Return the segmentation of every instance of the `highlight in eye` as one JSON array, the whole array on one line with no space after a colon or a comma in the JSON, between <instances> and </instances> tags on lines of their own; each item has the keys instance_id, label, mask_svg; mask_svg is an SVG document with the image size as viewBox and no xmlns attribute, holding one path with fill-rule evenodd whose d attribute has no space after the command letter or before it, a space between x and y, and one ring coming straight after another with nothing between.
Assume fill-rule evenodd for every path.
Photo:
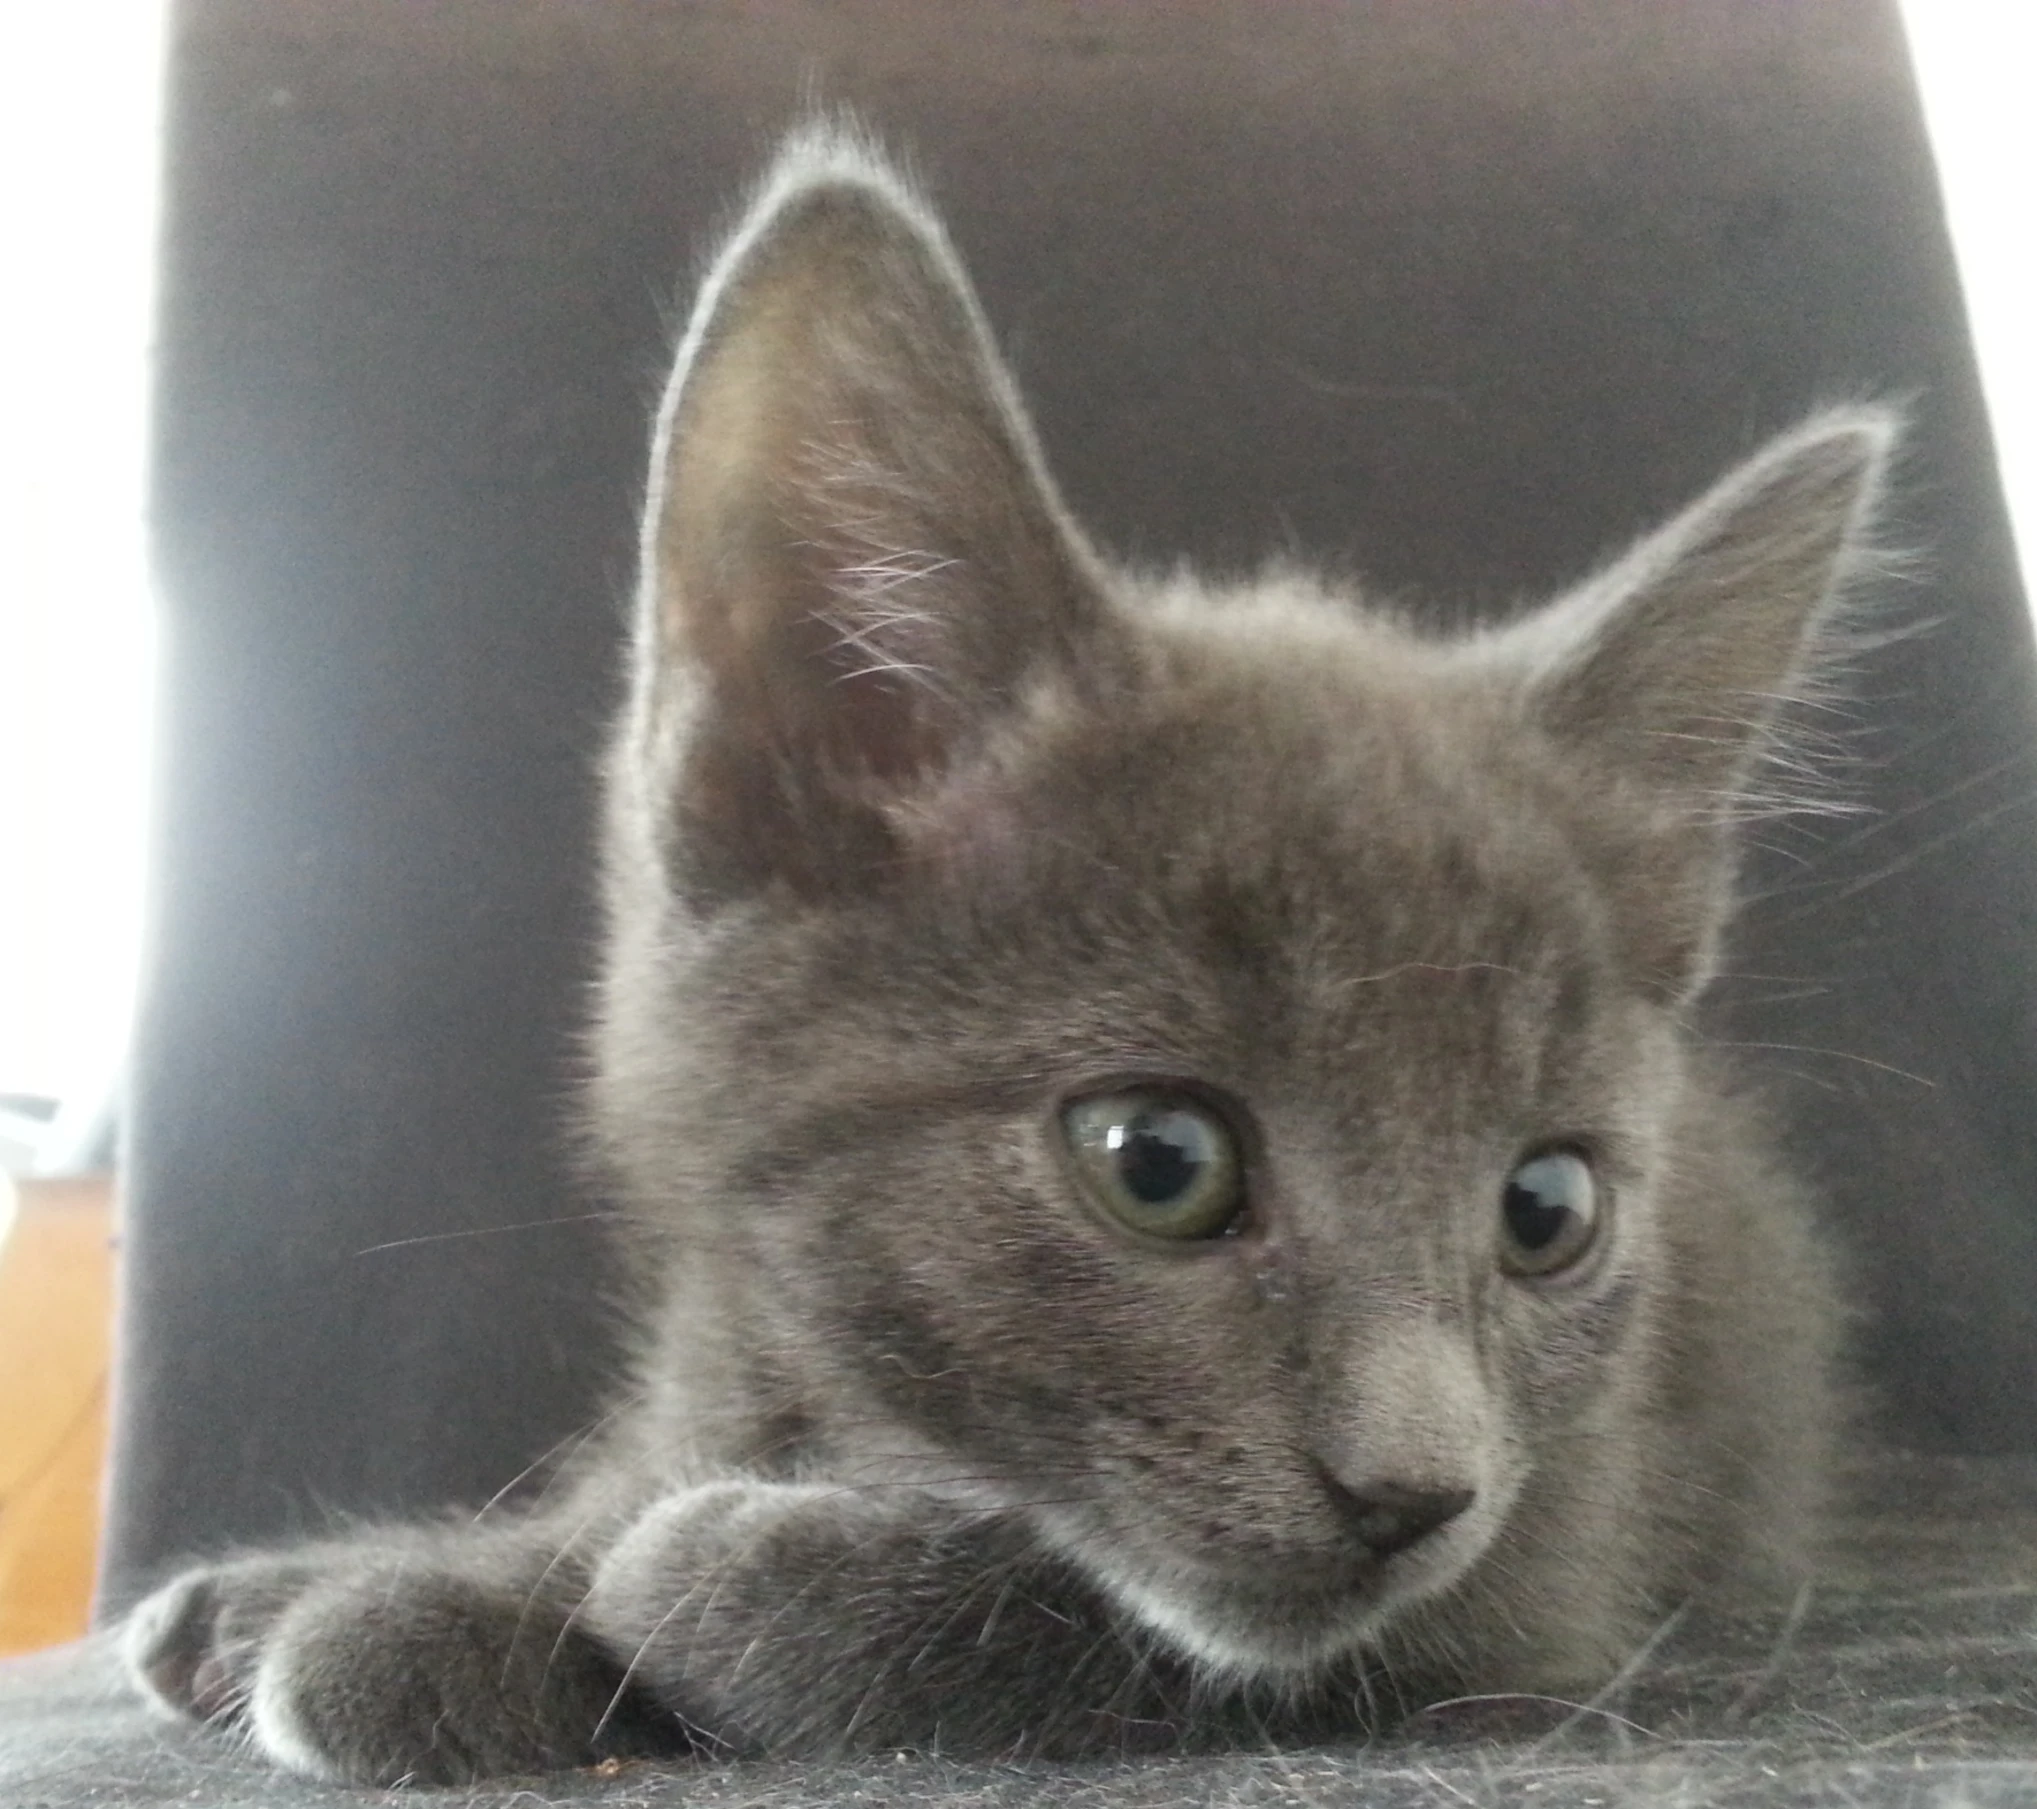
<instances>
[{"instance_id":1,"label":"highlight in eye","mask_svg":"<svg viewBox=\"0 0 2037 1809\"><path fill-rule=\"evenodd\" d=\"M1097 1206L1124 1227L1144 1235L1174 1241L1208 1240L1233 1231L1245 1205L1243 1165L1236 1137L1221 1115L1205 1101L1183 1090L1138 1086L1068 1102L1061 1112L1061 1129L1083 1185Z\"/></svg>"},{"instance_id":2,"label":"highlight in eye","mask_svg":"<svg viewBox=\"0 0 2037 1809\"><path fill-rule=\"evenodd\" d=\"M1548 1277L1576 1265L1594 1245L1603 1216L1599 1187L1588 1158L1574 1147L1553 1147L1529 1156L1510 1173L1502 1190L1500 1263L1508 1273L1528 1277Z\"/></svg>"}]
</instances>

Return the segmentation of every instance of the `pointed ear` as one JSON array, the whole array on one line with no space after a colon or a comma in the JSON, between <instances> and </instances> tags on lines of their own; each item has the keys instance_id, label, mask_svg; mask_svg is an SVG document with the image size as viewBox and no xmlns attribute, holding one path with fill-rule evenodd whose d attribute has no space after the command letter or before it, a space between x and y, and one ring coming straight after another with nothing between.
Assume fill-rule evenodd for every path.
<instances>
[{"instance_id":1,"label":"pointed ear","mask_svg":"<svg viewBox=\"0 0 2037 1809\"><path fill-rule=\"evenodd\" d=\"M1620 855L1614 899L1638 977L1668 998L1687 999L1707 982L1730 903L1734 853L1727 830L1787 703L1816 689L1820 633L1859 559L1896 430L1894 416L1870 408L1821 415L1772 443L1592 582L1495 636L1480 649L1524 682L1527 709L1552 735L1578 749L1614 784L1646 801L1649 831Z\"/></svg>"},{"instance_id":2,"label":"pointed ear","mask_svg":"<svg viewBox=\"0 0 2037 1809\"><path fill-rule=\"evenodd\" d=\"M824 128L795 139L706 283L661 414L647 505L638 703L667 726L652 739L680 749L663 782L687 889L728 894L780 881L809 896L860 883L895 860L898 811L968 757L1043 664L1074 665L1071 649L1097 613L1088 557L1055 498L1019 403L944 234L900 180L854 137Z\"/></svg>"},{"instance_id":3,"label":"pointed ear","mask_svg":"<svg viewBox=\"0 0 2037 1809\"><path fill-rule=\"evenodd\" d=\"M1866 532L1896 434L1895 417L1882 410L1857 407L1816 417L1770 444L1590 584L1498 637L1530 671L1537 713L1559 737L1591 747L1676 800L1710 813L1742 791L1782 707L1814 684L1818 633L1862 554Z\"/></svg>"}]
</instances>

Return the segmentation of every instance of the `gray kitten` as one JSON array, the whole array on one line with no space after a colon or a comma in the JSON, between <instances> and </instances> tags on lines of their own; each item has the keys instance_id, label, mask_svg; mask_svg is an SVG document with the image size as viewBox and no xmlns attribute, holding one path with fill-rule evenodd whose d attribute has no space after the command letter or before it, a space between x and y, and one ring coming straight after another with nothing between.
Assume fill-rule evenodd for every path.
<instances>
[{"instance_id":1,"label":"gray kitten","mask_svg":"<svg viewBox=\"0 0 2037 1809\"><path fill-rule=\"evenodd\" d=\"M817 128L794 140L707 281L662 411L653 457L633 682L609 766L608 945L593 1103L600 1136L642 1223L643 1331L631 1390L545 1505L522 1515L355 1536L191 1569L141 1605L125 1634L135 1678L171 1712L241 1726L279 1763L335 1780L442 1780L579 1763L604 1752L1079 1754L1364 1729L1439 1694L1590 1689L1693 1588L1782 1577L1803 1558L1840 1417L1831 1372L1839 1313L1805 1209L1752 1110L1690 1030L1733 889L1731 829L1859 549L1893 424L1867 408L1824 414L1784 436L1595 578L1511 625L1438 638L1292 572L1233 587L1110 567L1067 516L944 233L900 178L846 132Z\"/></svg>"}]
</instances>

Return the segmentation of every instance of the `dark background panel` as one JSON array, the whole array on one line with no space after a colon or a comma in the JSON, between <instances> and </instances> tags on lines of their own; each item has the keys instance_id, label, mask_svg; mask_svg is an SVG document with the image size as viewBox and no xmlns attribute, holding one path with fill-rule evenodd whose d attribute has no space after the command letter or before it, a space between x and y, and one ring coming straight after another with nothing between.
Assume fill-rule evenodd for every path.
<instances>
[{"instance_id":1,"label":"dark background panel","mask_svg":"<svg viewBox=\"0 0 2037 1809\"><path fill-rule=\"evenodd\" d=\"M1493 609L1573 576L1817 401L1907 397L1915 419L1894 537L1915 555L1880 607L1907 635L1860 653L1835 764L1858 814L1765 829L1717 1034L1746 1044L1829 1191L1875 1313L1864 1341L1896 1436L1941 1449L2037 1449L2037 1186L2031 655L1946 246L1892 8L1875 0L1350 4L687 5L675 0L181 0L175 15L157 436L157 526L170 629L153 973L135 1094L110 1599L170 1554L366 1512L484 1499L588 1418L610 1351L598 1189L577 1171L566 1129L593 929L588 864L595 746L612 694L648 416L698 260L779 134L813 100L853 103L922 166L1018 368L1070 500L1113 549L1233 567L1295 549L1439 610Z\"/></svg>"}]
</instances>

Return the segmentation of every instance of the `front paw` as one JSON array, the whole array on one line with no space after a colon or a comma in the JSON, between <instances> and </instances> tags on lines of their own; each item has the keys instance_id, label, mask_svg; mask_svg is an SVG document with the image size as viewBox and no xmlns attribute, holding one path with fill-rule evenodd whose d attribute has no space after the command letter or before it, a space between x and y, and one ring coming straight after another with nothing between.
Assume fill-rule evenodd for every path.
<instances>
[{"instance_id":1,"label":"front paw","mask_svg":"<svg viewBox=\"0 0 2037 1809\"><path fill-rule=\"evenodd\" d=\"M251 1560L187 1573L139 1605L127 1626L126 1655L137 1680L158 1706L201 1721L238 1724L276 1763L318 1779L365 1784L447 1783L589 1763L604 1756L685 1749L675 1721L626 1685L621 1664L569 1624L562 1607L540 1595L424 1562L352 1555L326 1567L285 1558Z\"/></svg>"},{"instance_id":2,"label":"front paw","mask_svg":"<svg viewBox=\"0 0 2037 1809\"><path fill-rule=\"evenodd\" d=\"M278 1617L316 1575L312 1567L280 1558L255 1558L187 1571L156 1590L131 1611L122 1631L122 1652L129 1670L151 1707L174 1717L223 1724L245 1720L267 1635Z\"/></svg>"}]
</instances>

